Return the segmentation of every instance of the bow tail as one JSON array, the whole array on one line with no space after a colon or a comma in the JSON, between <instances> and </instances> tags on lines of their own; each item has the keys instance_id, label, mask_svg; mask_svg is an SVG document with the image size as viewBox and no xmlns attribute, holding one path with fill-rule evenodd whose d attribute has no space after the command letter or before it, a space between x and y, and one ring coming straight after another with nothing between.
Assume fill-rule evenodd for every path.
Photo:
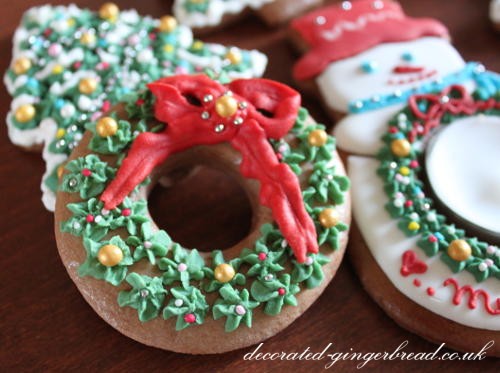
<instances>
[{"instance_id":1,"label":"bow tail","mask_svg":"<svg viewBox=\"0 0 500 373\"><path fill-rule=\"evenodd\" d=\"M273 216L299 263L304 263L307 252L318 253L318 246L315 225L305 209L298 178L287 165L280 163L267 139L266 133L254 120L250 120L240 130L231 142L232 146L242 153L241 172L243 176L257 179L261 182L260 200L263 205L271 208Z\"/></svg>"},{"instance_id":2,"label":"bow tail","mask_svg":"<svg viewBox=\"0 0 500 373\"><path fill-rule=\"evenodd\" d=\"M170 140L167 134L163 133L158 134L145 132L139 135L134 142L127 156L123 161L114 180L110 183L102 194L101 199L104 203L104 207L109 210L114 208L123 201L124 198L151 173L155 166L163 162L173 151Z\"/></svg>"}]
</instances>

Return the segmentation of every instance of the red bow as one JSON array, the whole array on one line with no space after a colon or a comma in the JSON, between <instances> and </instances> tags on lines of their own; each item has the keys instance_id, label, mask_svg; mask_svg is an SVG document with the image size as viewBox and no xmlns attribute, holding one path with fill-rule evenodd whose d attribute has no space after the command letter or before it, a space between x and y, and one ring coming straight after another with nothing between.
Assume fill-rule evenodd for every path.
<instances>
[{"instance_id":1,"label":"red bow","mask_svg":"<svg viewBox=\"0 0 500 373\"><path fill-rule=\"evenodd\" d=\"M440 125L441 118L444 114L449 113L455 115L459 114L472 115L477 112L499 107L498 102L493 98L484 101L474 100L472 96L468 93L465 87L460 85L453 85L446 88L439 94L423 94L411 96L408 101L409 107L414 115L422 121L423 128L419 128L421 123L415 123L414 128L410 130L409 137L410 142L413 142L418 134L427 135L430 130ZM420 110L420 104L426 101L425 111ZM453 93L459 94L454 97L451 94Z\"/></svg>"},{"instance_id":2,"label":"red bow","mask_svg":"<svg viewBox=\"0 0 500 373\"><path fill-rule=\"evenodd\" d=\"M135 139L115 178L108 186L101 197L106 209L113 209L160 164L172 154L197 145L205 145L228 142L243 155L240 170L243 176L260 180L260 203L271 208L273 216L299 263L304 263L307 252L318 253L318 243L314 224L305 209L298 178L286 164L280 163L268 140L282 138L293 127L300 104L300 95L292 89L279 83L263 79L236 80L224 86L204 76L187 76L180 75L161 79L148 85L155 96L155 117L167 125L161 133L144 132Z\"/></svg>"}]
</instances>

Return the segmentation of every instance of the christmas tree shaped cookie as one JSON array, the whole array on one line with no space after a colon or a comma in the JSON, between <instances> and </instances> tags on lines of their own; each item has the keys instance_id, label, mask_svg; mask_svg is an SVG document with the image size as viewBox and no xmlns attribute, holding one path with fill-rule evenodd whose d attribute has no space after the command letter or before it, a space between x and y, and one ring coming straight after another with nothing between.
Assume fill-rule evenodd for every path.
<instances>
[{"instance_id":1,"label":"christmas tree shaped cookie","mask_svg":"<svg viewBox=\"0 0 500 373\"><path fill-rule=\"evenodd\" d=\"M27 148L43 148L43 157L46 163L46 169L41 186L45 206L52 211L54 207L54 193L62 166L71 151L79 142L85 129L85 124L96 120L114 104L125 98L129 93L162 76L192 73L205 73L222 81L234 78L261 76L268 60L262 53L214 44L207 44L193 38L191 29L178 24L175 18L168 16L157 19L141 16L134 10L121 11L113 3L105 3L97 13L74 6L44 6L32 8L26 12L14 36L13 57L11 65L4 78L8 91L13 97L7 120L10 139L17 145Z\"/></svg>"}]
</instances>

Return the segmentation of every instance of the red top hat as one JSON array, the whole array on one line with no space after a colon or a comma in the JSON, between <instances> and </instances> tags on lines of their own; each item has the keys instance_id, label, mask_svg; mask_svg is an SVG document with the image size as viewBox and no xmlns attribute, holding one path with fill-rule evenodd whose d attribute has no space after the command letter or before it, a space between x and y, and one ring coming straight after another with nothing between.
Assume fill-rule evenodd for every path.
<instances>
[{"instance_id":1,"label":"red top hat","mask_svg":"<svg viewBox=\"0 0 500 373\"><path fill-rule=\"evenodd\" d=\"M298 32L302 38L309 45L310 49L294 66L294 77L298 80L310 79L322 72L329 63L355 55L379 44L386 42L397 42L413 40L425 36L448 37L448 32L444 25L433 19L423 18L417 19L406 16L398 3L390 1L376 0L361 0L352 2L347 1L317 10L295 20L291 24L292 29Z\"/></svg>"}]
</instances>

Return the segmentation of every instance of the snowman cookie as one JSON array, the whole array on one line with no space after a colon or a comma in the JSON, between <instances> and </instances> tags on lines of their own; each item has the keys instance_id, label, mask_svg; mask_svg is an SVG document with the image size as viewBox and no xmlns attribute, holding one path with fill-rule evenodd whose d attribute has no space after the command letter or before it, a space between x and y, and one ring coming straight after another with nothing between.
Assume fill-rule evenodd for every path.
<instances>
[{"instance_id":1,"label":"snowman cookie","mask_svg":"<svg viewBox=\"0 0 500 373\"><path fill-rule=\"evenodd\" d=\"M175 18L168 16L157 19L141 16L134 10L120 11L115 4L105 3L97 13L74 6L43 6L30 9L25 13L13 39L13 60L3 79L13 99L7 118L9 137L14 144L30 149L43 149L43 157L46 163L46 169L41 186L44 204L49 211L54 209L54 194L62 167L69 154L82 138L86 122L95 120L115 104L137 89L162 76L199 72L204 72L223 81L234 78L257 77L262 75L268 59L258 51L250 51L214 44L207 44L193 38L191 30L185 26L178 25Z\"/></svg>"},{"instance_id":2,"label":"snowman cookie","mask_svg":"<svg viewBox=\"0 0 500 373\"><path fill-rule=\"evenodd\" d=\"M174 0L173 13L181 23L190 27L197 33L202 33L212 31L234 22L251 12L255 13L269 25L274 26L285 22L309 10L322 4L324 0Z\"/></svg>"},{"instance_id":3,"label":"snowman cookie","mask_svg":"<svg viewBox=\"0 0 500 373\"><path fill-rule=\"evenodd\" d=\"M339 148L348 154L348 173L352 182L354 216L358 229L350 248L351 257L365 288L387 313L404 327L434 342L446 342L449 347L466 351L479 350L491 340L497 340L500 331L500 196L497 186L500 182L500 173L490 167L499 158L498 143L500 136L500 80L498 75L487 71L478 63L466 63L449 42L446 28L435 20L408 18L396 2L362 0L357 2L346 2L313 12L293 22L293 31L310 50L295 66L295 78L312 81L322 96L329 111L340 120L335 129ZM498 343L488 349L488 354L500 355Z\"/></svg>"}]
</instances>

